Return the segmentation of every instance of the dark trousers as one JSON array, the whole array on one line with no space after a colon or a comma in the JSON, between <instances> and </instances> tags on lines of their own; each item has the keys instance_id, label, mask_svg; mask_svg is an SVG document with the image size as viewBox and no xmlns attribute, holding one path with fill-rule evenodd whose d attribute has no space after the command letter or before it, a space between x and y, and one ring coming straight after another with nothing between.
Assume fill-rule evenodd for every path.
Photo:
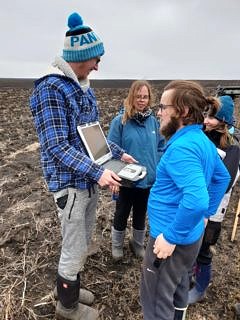
<instances>
[{"instance_id":1,"label":"dark trousers","mask_svg":"<svg viewBox=\"0 0 240 320\"><path fill-rule=\"evenodd\" d=\"M197 259L197 263L199 264L208 265L212 263L212 257L213 255L210 249L210 247L216 244L219 238L221 230L221 222L217 222L209 220L207 226L206 226L204 235L202 243Z\"/></svg>"},{"instance_id":2,"label":"dark trousers","mask_svg":"<svg viewBox=\"0 0 240 320\"><path fill-rule=\"evenodd\" d=\"M188 273L192 266L197 256L202 240L202 238L190 245L177 245L172 255L166 259L160 259L157 267L154 263L156 256L153 252L153 247L155 240L154 238L150 237L146 250L143 266L142 277L141 282L140 297L143 314L145 320L173 320L174 318L175 308L183 308L187 307L189 284L189 278Z\"/></svg>"},{"instance_id":3,"label":"dark trousers","mask_svg":"<svg viewBox=\"0 0 240 320\"><path fill-rule=\"evenodd\" d=\"M120 187L119 196L118 200L116 202L116 212L115 210L113 225L116 230L121 231L125 230L127 226L127 221L129 217L131 209L133 213L133 218L132 225L134 229L139 230L145 230L145 224L147 205L150 189L150 188L143 189L141 188L134 188Z\"/></svg>"}]
</instances>

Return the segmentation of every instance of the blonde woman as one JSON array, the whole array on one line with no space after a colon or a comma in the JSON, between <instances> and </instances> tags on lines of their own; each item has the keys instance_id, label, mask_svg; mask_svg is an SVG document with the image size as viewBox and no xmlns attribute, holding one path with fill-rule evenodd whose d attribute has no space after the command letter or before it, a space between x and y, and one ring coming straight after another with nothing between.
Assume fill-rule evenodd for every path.
<instances>
[{"instance_id":1,"label":"blonde woman","mask_svg":"<svg viewBox=\"0 0 240 320\"><path fill-rule=\"evenodd\" d=\"M133 82L131 86L127 97L124 101L120 114L115 117L111 123L108 138L110 140L118 145L135 158L139 163L147 168L147 176L135 184L132 188L124 187L120 187L118 199L116 201L116 209L113 222L112 231L112 255L115 260L123 259L123 246L127 222L132 209L132 237L130 240L130 248L137 257L144 257L144 251L145 227L145 221L147 204L150 188L154 182L155 178L155 173L157 164L160 158L160 150L163 145L164 140L159 132L159 123L151 109L153 98L152 90L150 84L146 81L137 80Z\"/></svg>"}]
</instances>

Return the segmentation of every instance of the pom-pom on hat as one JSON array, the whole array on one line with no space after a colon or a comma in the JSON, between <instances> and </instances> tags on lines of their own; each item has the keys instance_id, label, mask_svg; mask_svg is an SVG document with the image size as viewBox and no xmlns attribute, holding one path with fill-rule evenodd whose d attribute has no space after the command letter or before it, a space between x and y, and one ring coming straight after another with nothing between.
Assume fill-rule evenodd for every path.
<instances>
[{"instance_id":1,"label":"pom-pom on hat","mask_svg":"<svg viewBox=\"0 0 240 320\"><path fill-rule=\"evenodd\" d=\"M72 13L68 19L68 25L69 29L66 33L65 40L64 39L63 59L68 62L77 62L86 61L96 57L102 56L104 53L104 48L103 43L93 30L89 27L84 25L82 18L78 13Z\"/></svg>"},{"instance_id":2,"label":"pom-pom on hat","mask_svg":"<svg viewBox=\"0 0 240 320\"><path fill-rule=\"evenodd\" d=\"M214 117L220 121L222 121L229 125L233 125L233 118L234 104L233 100L230 96L226 95L225 96L221 96L219 97L220 101L220 109L219 109Z\"/></svg>"}]
</instances>

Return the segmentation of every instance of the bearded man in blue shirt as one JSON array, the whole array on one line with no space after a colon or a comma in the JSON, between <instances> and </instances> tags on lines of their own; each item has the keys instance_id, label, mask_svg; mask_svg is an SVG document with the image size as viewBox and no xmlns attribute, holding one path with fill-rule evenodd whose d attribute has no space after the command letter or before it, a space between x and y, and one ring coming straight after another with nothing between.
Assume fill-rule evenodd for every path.
<instances>
[{"instance_id":1,"label":"bearded man in blue shirt","mask_svg":"<svg viewBox=\"0 0 240 320\"><path fill-rule=\"evenodd\" d=\"M120 179L113 171L105 169L91 160L88 155L81 139L77 131L77 126L99 120L99 113L94 93L91 88L87 77L92 70L97 71L99 62L104 53L103 42L90 27L84 25L81 16L74 12L68 19L68 25L69 29L66 33L62 57L57 57L54 62L52 68L47 75L36 81L33 93L30 99L30 105L39 139L41 155L41 162L45 179L49 189L53 194L57 207L62 229L62 244L57 279L57 290L56 294L59 300L56 307L56 319L89 320L97 319L99 313L94 309L86 305L93 302L93 294L89 291L80 289L80 279L79 270L83 268L84 257L90 242L95 220L97 200L97 185L113 187L120 186ZM113 157L131 163L136 161L122 149L109 141Z\"/></svg>"},{"instance_id":2,"label":"bearded man in blue shirt","mask_svg":"<svg viewBox=\"0 0 240 320\"><path fill-rule=\"evenodd\" d=\"M169 83L164 89L161 99L160 108L158 114L161 125L161 133L167 140L162 157L157 167L156 174L156 180L150 192L148 203L148 213L150 229L150 236L144 259L141 286L141 304L145 320L181 320L185 319L188 298L189 280L188 273L191 269L199 251L205 226L209 216L215 213L226 190L230 181L230 176L218 154L215 146L206 136L202 130L203 117L204 111L210 105L219 105L219 101L213 97L206 97L202 87L196 82L180 80L176 80Z\"/></svg>"}]
</instances>

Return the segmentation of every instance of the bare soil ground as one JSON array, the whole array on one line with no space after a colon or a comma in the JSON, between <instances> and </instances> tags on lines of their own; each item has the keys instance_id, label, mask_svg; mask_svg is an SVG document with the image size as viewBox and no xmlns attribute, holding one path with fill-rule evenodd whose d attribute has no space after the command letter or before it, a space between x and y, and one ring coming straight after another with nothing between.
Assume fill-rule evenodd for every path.
<instances>
[{"instance_id":1,"label":"bare soil ground","mask_svg":"<svg viewBox=\"0 0 240 320\"><path fill-rule=\"evenodd\" d=\"M53 200L43 180L39 160L39 148L36 135L28 105L28 98L32 89L16 88L0 88L0 194L1 198L0 207L0 320L54 319L55 303L52 292L55 282L61 242L59 225ZM141 266L141 261L133 257L128 247L129 231L125 243L125 257L122 263L114 263L111 257L110 232L114 208L114 204L108 191L101 189L97 215L97 222L93 248L82 273L82 283L84 287L92 291L96 297L94 307L98 309L102 320L121 320L142 319L141 310L139 302L139 286ZM240 281L240 227L239 225L234 243L230 241L233 223L239 197L239 185L235 187L219 241L215 248L213 272L213 281L208 291L206 299L201 303L189 308L187 320L234 320L233 304L240 301L239 285ZM115 88L109 89L103 88L95 89L100 108L103 127L107 132L109 122L117 112L121 102L128 90ZM161 87L156 88L156 94L160 95Z\"/></svg>"}]
</instances>

